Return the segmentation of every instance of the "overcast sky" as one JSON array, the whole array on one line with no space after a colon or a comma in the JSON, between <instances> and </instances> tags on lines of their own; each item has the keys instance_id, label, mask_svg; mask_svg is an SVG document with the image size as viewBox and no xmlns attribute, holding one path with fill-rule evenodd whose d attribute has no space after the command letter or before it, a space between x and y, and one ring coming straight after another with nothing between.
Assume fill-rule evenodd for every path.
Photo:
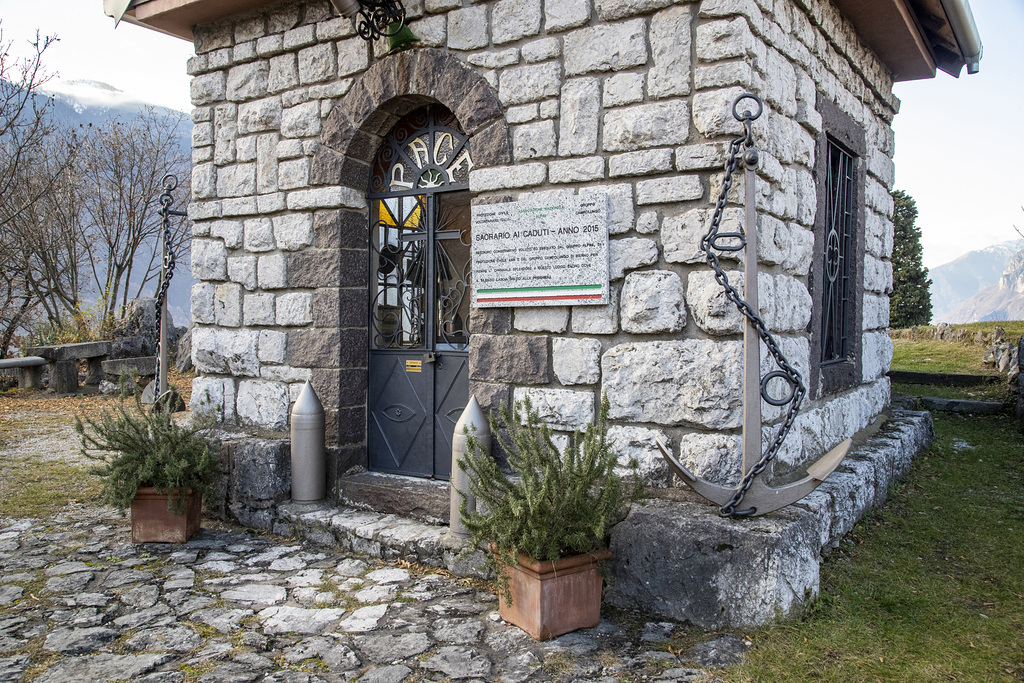
<instances>
[{"instance_id":1,"label":"overcast sky","mask_svg":"<svg viewBox=\"0 0 1024 683\"><path fill-rule=\"evenodd\" d=\"M897 84L895 91L902 101L901 113L896 117L896 187L905 190L918 201L926 264L932 268L971 250L1018 237L1013 224L1024 231L1024 85L1024 3L1020 0L975 0L972 6L984 46L981 73L956 79L940 72L935 79ZM192 48L189 43L124 23L114 30L113 21L102 14L102 0L48 0L44 2L0 0L0 21L4 43L14 41L13 49L24 55L27 41L38 30L61 38L47 53L46 66L63 80L84 79L104 81L140 99L190 112L188 77L184 69Z\"/></svg>"},{"instance_id":2,"label":"overcast sky","mask_svg":"<svg viewBox=\"0 0 1024 683\"><path fill-rule=\"evenodd\" d=\"M939 71L935 79L900 83L894 88L903 105L893 124L896 132L896 187L909 193L917 202L927 266L934 267L974 249L1021 237L1014 231L1014 224L1024 232L1024 107L1024 3L1020 0L974 0L971 5L984 46L980 73L968 76L965 69L957 80Z\"/></svg>"}]
</instances>

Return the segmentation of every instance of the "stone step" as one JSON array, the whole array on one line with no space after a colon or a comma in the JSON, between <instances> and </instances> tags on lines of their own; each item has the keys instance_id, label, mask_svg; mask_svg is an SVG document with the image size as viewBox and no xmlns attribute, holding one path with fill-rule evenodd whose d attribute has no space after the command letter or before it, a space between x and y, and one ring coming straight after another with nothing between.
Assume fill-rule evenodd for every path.
<instances>
[{"instance_id":1,"label":"stone step","mask_svg":"<svg viewBox=\"0 0 1024 683\"><path fill-rule=\"evenodd\" d=\"M991 401L943 398L928 396L921 396L893 393L892 398L892 406L908 410L921 410L967 414L997 414L1011 412L1011 407L999 401Z\"/></svg>"},{"instance_id":2,"label":"stone step","mask_svg":"<svg viewBox=\"0 0 1024 683\"><path fill-rule=\"evenodd\" d=\"M359 509L395 514L430 524L447 525L449 521L450 503L449 483L444 481L381 473L365 472L339 478L339 503Z\"/></svg>"},{"instance_id":3,"label":"stone step","mask_svg":"<svg viewBox=\"0 0 1024 683\"><path fill-rule=\"evenodd\" d=\"M1001 402L995 401L956 399L922 396L920 402L923 409L933 411L973 414L997 414L1008 411L1008 407Z\"/></svg>"},{"instance_id":4,"label":"stone step","mask_svg":"<svg viewBox=\"0 0 1024 683\"><path fill-rule=\"evenodd\" d=\"M911 384L947 386L975 386L999 382L1002 378L998 375L986 375L939 373L891 370L888 375L892 381Z\"/></svg>"},{"instance_id":5,"label":"stone step","mask_svg":"<svg viewBox=\"0 0 1024 683\"><path fill-rule=\"evenodd\" d=\"M463 556L459 555L465 546L463 540L449 537L447 526L430 524L393 514L335 506L331 504L290 503L277 506L274 532L300 538L312 544L327 548L338 548L387 561L409 561L429 566L445 568L460 576L483 576L484 555L478 551Z\"/></svg>"},{"instance_id":6,"label":"stone step","mask_svg":"<svg viewBox=\"0 0 1024 683\"><path fill-rule=\"evenodd\" d=\"M339 489L364 506L376 509L359 509L342 501L328 499L320 503L293 503L290 499L291 475L290 441L283 439L254 438L219 430L210 436L221 442L221 452L227 475L223 483L225 495L217 502L210 501L206 511L223 518L231 518L250 528L269 530L282 535L298 537L323 547L336 547L389 561L404 560L447 569L465 575L478 575L483 556L458 558L463 545L461 541L448 539L440 508L447 512L448 484L444 482L365 472L341 478ZM420 512L419 520L402 514L413 510Z\"/></svg>"},{"instance_id":7,"label":"stone step","mask_svg":"<svg viewBox=\"0 0 1024 683\"><path fill-rule=\"evenodd\" d=\"M884 504L890 484L904 474L915 455L931 443L932 425L929 413L893 410L888 417L860 431L844 461L817 490L793 505L760 518L722 519L716 506L691 500L689 496L651 498L635 502L625 520L612 529L606 601L617 607L642 610L712 629L757 626L801 609L818 594L820 561L869 509ZM296 504L288 501L290 482L288 442L244 438L226 447L231 473L227 509L245 525L295 537L325 548L338 548L392 562L405 561L443 568L460 576L484 576L482 551L463 554L464 540L449 536L446 526L431 524L390 512L363 510L332 504ZM369 478L364 492L386 480Z\"/></svg>"}]
</instances>

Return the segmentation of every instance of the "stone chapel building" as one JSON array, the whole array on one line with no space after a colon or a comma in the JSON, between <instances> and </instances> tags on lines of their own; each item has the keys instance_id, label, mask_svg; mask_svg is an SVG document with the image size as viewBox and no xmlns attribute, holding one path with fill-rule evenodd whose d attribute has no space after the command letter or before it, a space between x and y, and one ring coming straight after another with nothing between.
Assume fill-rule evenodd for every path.
<instances>
[{"instance_id":1,"label":"stone chapel building","mask_svg":"<svg viewBox=\"0 0 1024 683\"><path fill-rule=\"evenodd\" d=\"M721 182L728 140L741 129L729 113L734 97L749 90L765 101L765 114L753 126L761 157L757 188L761 313L809 385L809 399L780 461L795 468L867 425L889 401L888 295L892 285L893 118L899 109L892 82L976 68L981 46L952 0L413 0L404 7L418 47L388 55L384 41L365 42L327 0L131 0L123 18L195 42L189 66L193 104L192 249L195 382L192 408L242 426L282 431L301 384L310 379L326 409L333 477L358 464L373 470L444 479L449 475L451 429L471 392L485 408L527 395L556 429L573 430L589 422L606 393L619 451L639 458L647 484L674 485L653 442L660 436L693 472L715 481L736 480L741 406L740 317L724 299L698 247ZM471 305L470 205L594 195L608 197L609 304L480 308ZM743 214L737 187L725 222L739 227Z\"/></svg>"},{"instance_id":2,"label":"stone chapel building","mask_svg":"<svg viewBox=\"0 0 1024 683\"><path fill-rule=\"evenodd\" d=\"M593 420L603 394L610 400L611 436L621 456L638 458L645 483L656 490L683 486L658 453L661 439L695 475L733 485L740 475L742 320L718 287L699 247L719 192L729 141L742 130L730 112L735 97L749 90L764 100L764 113L752 126L760 159L756 185L760 313L809 388L808 399L779 457L776 474L799 469L873 421L889 404L892 345L887 335L893 237L893 82L977 70L982 48L966 0L408 0L404 9L418 46L389 55L384 39L368 43L339 11L345 0L106 0L108 14L192 41L193 173L191 181L193 357L197 370L191 407L243 428L284 432L300 388L310 379L327 412L330 489L350 468L444 480L450 475L452 429L471 393L485 408L527 396L556 429L569 432ZM598 302L523 296L506 307L473 305L473 209L517 200L542 208L590 198L606 207L608 270ZM637 592L618 601L709 625L763 621L817 590L817 566L797 559L752 561L804 574L784 577L759 604L716 618L730 598L704 588L650 588L650 576L673 574L646 551L634 556ZM722 229L736 231L743 223L743 179L737 176ZM676 527L690 513L678 507L640 531ZM782 410L763 403L766 432L780 422ZM828 520L815 524L823 544L838 532ZM674 596L689 591L696 606L666 607ZM862 500L829 503L862 512L875 483ZM862 462L845 481L874 478ZM740 280L740 262L723 260L733 282ZM730 556L708 564L714 572L738 560ZM683 573L699 564L689 555L678 561Z\"/></svg>"}]
</instances>

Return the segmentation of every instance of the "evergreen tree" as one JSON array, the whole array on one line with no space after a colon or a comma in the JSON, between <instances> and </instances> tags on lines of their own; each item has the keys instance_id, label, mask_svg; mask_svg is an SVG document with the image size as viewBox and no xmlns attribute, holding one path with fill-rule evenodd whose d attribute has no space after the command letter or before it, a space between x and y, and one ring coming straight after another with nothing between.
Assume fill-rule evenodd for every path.
<instances>
[{"instance_id":1,"label":"evergreen tree","mask_svg":"<svg viewBox=\"0 0 1024 683\"><path fill-rule=\"evenodd\" d=\"M893 292L890 297L890 328L901 328L929 324L932 315L929 274L922 261L921 230L915 224L918 213L915 200L900 189L892 194L895 204L894 219L894 245L891 259L893 267Z\"/></svg>"}]
</instances>

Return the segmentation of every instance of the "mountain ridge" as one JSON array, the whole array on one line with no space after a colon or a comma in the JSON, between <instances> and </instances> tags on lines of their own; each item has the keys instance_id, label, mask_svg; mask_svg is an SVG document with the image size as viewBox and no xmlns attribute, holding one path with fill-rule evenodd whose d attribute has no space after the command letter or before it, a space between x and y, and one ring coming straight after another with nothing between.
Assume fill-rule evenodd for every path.
<instances>
[{"instance_id":1,"label":"mountain ridge","mask_svg":"<svg viewBox=\"0 0 1024 683\"><path fill-rule=\"evenodd\" d=\"M949 318L964 302L983 291L998 284L1012 258L1024 248L1024 239L1017 239L1000 243L966 253L951 261L929 269L929 277L932 283L930 288L933 314L932 322L955 322Z\"/></svg>"},{"instance_id":2,"label":"mountain ridge","mask_svg":"<svg viewBox=\"0 0 1024 683\"><path fill-rule=\"evenodd\" d=\"M1011 257L997 284L986 288L961 303L958 307L948 314L946 322L955 323L987 322L1024 319L1024 248Z\"/></svg>"},{"instance_id":3,"label":"mountain ridge","mask_svg":"<svg viewBox=\"0 0 1024 683\"><path fill-rule=\"evenodd\" d=\"M147 102L128 94L114 86L98 80L64 80L54 79L44 84L37 92L51 99L52 104L50 115L56 120L70 126L102 126L117 118L127 119L151 110L158 115L183 116L177 138L177 143L187 157L191 159L191 135L193 124L188 113ZM177 257L178 265L171 280L168 295L168 307L175 325L186 325L191 321L190 304L191 287L196 281L191 278L189 251L187 247ZM179 178L180 184L175 199L176 208L185 209L190 199L189 184L190 178ZM143 292L142 296L154 296L157 286L153 283Z\"/></svg>"}]
</instances>

